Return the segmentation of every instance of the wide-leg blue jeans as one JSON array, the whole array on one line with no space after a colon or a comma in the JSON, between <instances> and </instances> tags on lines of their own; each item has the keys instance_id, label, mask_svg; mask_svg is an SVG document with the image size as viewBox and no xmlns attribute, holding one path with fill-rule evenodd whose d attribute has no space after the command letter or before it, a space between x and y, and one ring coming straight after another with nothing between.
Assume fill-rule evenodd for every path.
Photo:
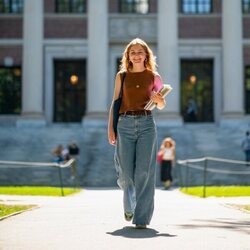
<instances>
[{"instance_id":1,"label":"wide-leg blue jeans","mask_svg":"<svg viewBox=\"0 0 250 250\"><path fill-rule=\"evenodd\" d=\"M151 220L154 208L155 177L156 156L157 148L157 136L155 122L152 115L130 116L132 115L121 115L119 118L118 127L117 144L115 152L115 164L118 177L117 183L124 193L123 198L124 212L132 212L134 215L133 220L133 224L142 224L148 225Z\"/></svg>"}]
</instances>

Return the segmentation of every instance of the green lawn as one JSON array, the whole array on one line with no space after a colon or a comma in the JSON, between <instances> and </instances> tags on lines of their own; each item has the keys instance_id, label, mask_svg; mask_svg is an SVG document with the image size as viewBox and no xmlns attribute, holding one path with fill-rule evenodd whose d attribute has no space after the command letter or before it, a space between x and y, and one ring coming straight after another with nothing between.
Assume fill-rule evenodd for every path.
<instances>
[{"instance_id":1,"label":"green lawn","mask_svg":"<svg viewBox=\"0 0 250 250\"><path fill-rule=\"evenodd\" d=\"M207 187L206 188L206 197L214 196L217 197L229 197L246 196L250 196L250 186L209 186ZM196 187L180 188L180 191L186 194L192 195L200 197L203 197L203 188L202 186L198 186Z\"/></svg>"},{"instance_id":2,"label":"green lawn","mask_svg":"<svg viewBox=\"0 0 250 250\"><path fill-rule=\"evenodd\" d=\"M3 216L4 217L8 215L23 211L27 210L31 208L35 207L35 205L8 205L0 204L0 220Z\"/></svg>"},{"instance_id":3,"label":"green lawn","mask_svg":"<svg viewBox=\"0 0 250 250\"><path fill-rule=\"evenodd\" d=\"M250 196L250 186L208 186L210 187L206 187L206 197L212 197L210 196L217 197L235 197L246 196ZM194 196L203 197L203 192L204 190L202 186L198 186L196 187L180 188L180 191L186 194L192 195ZM246 205L243 205L231 204L232 207L237 208L244 211L249 211L250 213L250 204Z\"/></svg>"},{"instance_id":4,"label":"green lawn","mask_svg":"<svg viewBox=\"0 0 250 250\"><path fill-rule=\"evenodd\" d=\"M11 195L32 195L51 196L61 196L61 188L59 187L50 187L30 186L0 186L0 194ZM64 195L70 195L78 192L82 189L68 188L64 188L63 191L64 191Z\"/></svg>"}]
</instances>

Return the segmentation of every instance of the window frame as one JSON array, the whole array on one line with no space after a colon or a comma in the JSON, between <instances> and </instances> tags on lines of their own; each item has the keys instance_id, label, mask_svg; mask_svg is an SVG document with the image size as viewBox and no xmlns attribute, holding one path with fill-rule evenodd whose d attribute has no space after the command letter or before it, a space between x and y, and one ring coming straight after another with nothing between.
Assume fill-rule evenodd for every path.
<instances>
[{"instance_id":1,"label":"window frame","mask_svg":"<svg viewBox=\"0 0 250 250\"><path fill-rule=\"evenodd\" d=\"M246 15L250 14L250 0L242 0L242 13ZM245 7L244 9L245 3L248 9L248 10L249 11L245 12ZM249 2L246 2L247 1Z\"/></svg>"},{"instance_id":2,"label":"window frame","mask_svg":"<svg viewBox=\"0 0 250 250\"><path fill-rule=\"evenodd\" d=\"M81 1L83 4L83 10L81 11L75 11L74 8L74 4L77 4L73 1L75 0L68 0L68 4L66 1L65 6L67 6L67 10L65 11L58 11L61 9L59 8L60 4L59 1L61 0L56 0L55 3L55 13L62 14L76 14L87 13L87 0L78 0Z\"/></svg>"},{"instance_id":3,"label":"window frame","mask_svg":"<svg viewBox=\"0 0 250 250\"><path fill-rule=\"evenodd\" d=\"M201 12L200 13L199 8L200 3L198 2L202 0L192 0L195 1L195 11L193 12L185 12L184 7L184 1L186 0L180 0L180 4L181 6L180 8L181 14L188 15L209 15L213 13L213 0L209 0L210 2L210 10L207 12Z\"/></svg>"},{"instance_id":4,"label":"window frame","mask_svg":"<svg viewBox=\"0 0 250 250\"><path fill-rule=\"evenodd\" d=\"M24 0L0 0L0 14L19 14L23 13L24 5ZM15 5L18 6L18 7L17 11L14 11L14 7ZM2 9L1 7L2 5Z\"/></svg>"},{"instance_id":5,"label":"window frame","mask_svg":"<svg viewBox=\"0 0 250 250\"><path fill-rule=\"evenodd\" d=\"M151 1L149 0L147 0L148 8L147 12L146 13L138 12L136 10L137 5L139 5L143 3L144 2L141 2L143 0L139 0L140 2L136 2L136 0L131 0L132 11L128 12L129 11L123 11L123 5L126 5L126 0L120 0L119 3L119 13L122 14L131 14L146 15L150 13L151 9ZM127 3L128 5L128 2Z\"/></svg>"}]
</instances>

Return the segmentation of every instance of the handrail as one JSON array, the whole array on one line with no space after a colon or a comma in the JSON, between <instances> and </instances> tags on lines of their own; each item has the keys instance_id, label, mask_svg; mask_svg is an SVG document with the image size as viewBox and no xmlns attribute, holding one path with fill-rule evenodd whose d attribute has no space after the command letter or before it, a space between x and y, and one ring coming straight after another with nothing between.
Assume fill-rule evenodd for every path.
<instances>
[{"instance_id":1,"label":"handrail","mask_svg":"<svg viewBox=\"0 0 250 250\"><path fill-rule=\"evenodd\" d=\"M202 158L190 159L182 160L178 160L177 163L182 164L186 164L188 161L188 163L201 162L207 160L219 162L233 163L240 164L244 164L244 165L248 163L249 162L237 160L226 159L224 158L208 157L204 157Z\"/></svg>"},{"instance_id":2,"label":"handrail","mask_svg":"<svg viewBox=\"0 0 250 250\"><path fill-rule=\"evenodd\" d=\"M32 162L14 161L0 161L0 165L0 168L6 168L6 165L8 165L8 168L15 168L19 166L32 167L57 167L59 172L59 177L60 181L61 191L62 196L64 196L63 184L62 175L61 169L65 168L72 167L75 179L76 182L76 160L73 158L67 161L68 162L56 163L36 162ZM5 165L3 166L1 166L1 165Z\"/></svg>"},{"instance_id":3,"label":"handrail","mask_svg":"<svg viewBox=\"0 0 250 250\"><path fill-rule=\"evenodd\" d=\"M219 173L224 174L237 174L241 175L250 174L250 170L225 170L219 169L208 167L207 167L206 171L209 172ZM180 163L179 164L187 166L187 167L203 171L204 169L204 167L197 165L199 166L192 164L188 163L190 162L183 163L184 162Z\"/></svg>"},{"instance_id":4,"label":"handrail","mask_svg":"<svg viewBox=\"0 0 250 250\"><path fill-rule=\"evenodd\" d=\"M64 163L53 163L37 162L31 162L15 161L0 161L0 165L11 165L28 166L36 166L47 167L45 166L52 167L60 167L62 168L71 167L71 166L75 161L75 159L71 159Z\"/></svg>"},{"instance_id":5,"label":"handrail","mask_svg":"<svg viewBox=\"0 0 250 250\"><path fill-rule=\"evenodd\" d=\"M198 170L203 171L203 196L205 199L206 195L207 172L210 172L222 174L229 174L246 175L250 175L250 170L230 170L220 169L213 167L208 167L208 161L219 162L229 163L236 164L242 164L246 165L250 164L250 162L244 161L226 159L213 157L205 157L201 158L191 159L181 160L177 160L177 163L183 166L185 166L185 184L186 188L188 187L189 173L189 168L197 169ZM204 162L204 163L203 167L199 164L195 164L193 163L198 163L200 162Z\"/></svg>"}]
</instances>

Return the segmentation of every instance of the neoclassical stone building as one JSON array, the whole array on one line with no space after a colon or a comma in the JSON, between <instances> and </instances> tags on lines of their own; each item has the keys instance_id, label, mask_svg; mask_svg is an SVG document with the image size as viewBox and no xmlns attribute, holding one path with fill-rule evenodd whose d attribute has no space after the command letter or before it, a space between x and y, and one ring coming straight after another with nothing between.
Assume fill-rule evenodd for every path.
<instances>
[{"instance_id":1,"label":"neoclassical stone building","mask_svg":"<svg viewBox=\"0 0 250 250\"><path fill-rule=\"evenodd\" d=\"M196 101L197 111L196 122L209 122L221 124L228 124L248 121L250 112L250 0L106 0L9 0L0 2L0 122L14 123L18 126L34 125L39 126L54 123L82 122L106 118L113 93L114 79L121 55L127 42L136 37L145 39L157 55L158 69L164 81L173 85L173 90L167 100L167 108L157 113L165 124L182 126L188 119L186 113L188 100L191 96Z\"/></svg>"}]
</instances>

